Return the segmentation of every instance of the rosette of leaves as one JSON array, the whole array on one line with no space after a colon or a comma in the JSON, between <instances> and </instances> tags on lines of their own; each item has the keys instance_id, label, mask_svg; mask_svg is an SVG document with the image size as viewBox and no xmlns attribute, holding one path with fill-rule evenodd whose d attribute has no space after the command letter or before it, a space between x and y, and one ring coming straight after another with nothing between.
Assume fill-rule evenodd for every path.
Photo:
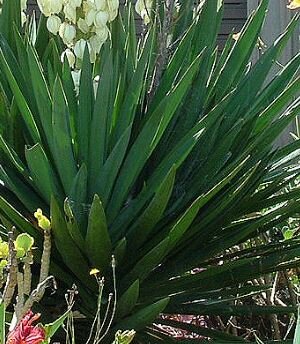
<instances>
[{"instance_id":1,"label":"rosette of leaves","mask_svg":"<svg viewBox=\"0 0 300 344\"><path fill-rule=\"evenodd\" d=\"M222 52L217 47L217 36L223 12L222 0L207 0L204 4L198 17L194 19L190 0L182 4L168 40L170 44L167 59L156 89L152 89L160 43L159 24L160 18L156 18L141 37L137 39L133 14L130 4L111 27L113 45L105 44L100 62L91 66L88 51L84 55L78 96L75 91L69 64L60 62L61 42L49 41L43 35L43 16L37 34L23 36L15 29L13 43L6 34L1 37L0 50L2 124L0 140L1 155L0 176L4 183L0 190L0 211L3 221L15 224L34 237L38 246L39 237L30 214L39 206L50 215L55 247L51 269L57 278L70 285L75 281L80 291L82 311L89 315L96 303L97 284L89 275L90 268L96 267L105 275L109 292L111 254L116 256L118 302L114 322L107 338L112 343L116 330L136 329L135 343L171 343L175 342L157 325L167 325L221 341L233 342L239 339L227 333L161 318L159 314L215 315L220 317L294 312L294 307L253 307L235 305L232 301L260 292L261 288L246 283L264 274L296 266L299 262L299 240L294 237L283 242L265 244L257 238L299 211L299 187L285 193L279 192L299 175L299 165L293 164L299 155L299 140L277 150L272 144L299 112L299 54L286 64L269 83L266 79L299 22L297 15L278 39L265 50L256 65L248 65L265 19L268 1L262 0L256 11L250 16L236 41L230 36ZM95 97L93 85L94 75L99 75L99 84Z\"/></svg>"}]
</instances>

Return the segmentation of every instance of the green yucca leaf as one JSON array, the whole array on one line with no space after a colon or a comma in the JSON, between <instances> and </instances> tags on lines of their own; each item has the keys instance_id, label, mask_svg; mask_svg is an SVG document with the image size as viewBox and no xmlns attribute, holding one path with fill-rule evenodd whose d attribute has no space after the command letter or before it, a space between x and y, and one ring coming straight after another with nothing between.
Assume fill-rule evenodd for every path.
<instances>
[{"instance_id":1,"label":"green yucca leaf","mask_svg":"<svg viewBox=\"0 0 300 344\"><path fill-rule=\"evenodd\" d=\"M133 328L133 327L137 330L142 329L148 324L152 322L165 308L169 302L169 298L165 298L158 301L153 304L147 306L138 311L133 315L132 315L118 323L118 328L123 329Z\"/></svg>"},{"instance_id":2,"label":"green yucca leaf","mask_svg":"<svg viewBox=\"0 0 300 344\"><path fill-rule=\"evenodd\" d=\"M84 251L85 243L82 231L82 229L79 225L73 213L73 209L76 208L76 203L74 206L73 203L74 204L68 197L64 202L64 211L65 213L67 226L69 233L73 240L81 251ZM73 208L72 208L71 204L72 202ZM77 215L78 217L78 212Z\"/></svg>"},{"instance_id":3,"label":"green yucca leaf","mask_svg":"<svg viewBox=\"0 0 300 344\"><path fill-rule=\"evenodd\" d=\"M113 219L119 211L132 184L137 177L146 160L150 156L175 112L186 92L190 83L193 79L199 67L201 56L200 55L194 62L186 73L168 97L165 98L158 107L148 119L127 156L117 182L116 180L115 189L112 195L110 203L107 210L110 218ZM152 130L156 128L156 132ZM135 158L139 156L138 160Z\"/></svg>"},{"instance_id":4,"label":"green yucca leaf","mask_svg":"<svg viewBox=\"0 0 300 344\"><path fill-rule=\"evenodd\" d=\"M58 197L60 194L60 188L56 177L52 167L45 153L40 144L36 144L36 145L25 150L25 154L31 176L38 189L41 193L41 195L48 204L50 203L52 193Z\"/></svg>"},{"instance_id":5,"label":"green yucca leaf","mask_svg":"<svg viewBox=\"0 0 300 344\"><path fill-rule=\"evenodd\" d=\"M113 146L119 138L127 127L133 123L135 111L142 91L143 90L144 80L147 76L146 74L153 51L154 47L155 29L151 29L148 33L140 56L137 62L136 68L128 86L128 90L124 94L125 98L123 103L120 107L119 112L115 115L117 116L114 130L113 135L114 140L112 143Z\"/></svg>"},{"instance_id":6,"label":"green yucca leaf","mask_svg":"<svg viewBox=\"0 0 300 344\"><path fill-rule=\"evenodd\" d=\"M294 58L288 63L285 66L267 86L266 88L261 91L261 92L255 100L253 107L256 111L258 111L263 108L265 108L266 102L270 102L270 100L273 100L281 94L284 89L294 78L293 78L299 68L300 54L296 54Z\"/></svg>"},{"instance_id":7,"label":"green yucca leaf","mask_svg":"<svg viewBox=\"0 0 300 344\"><path fill-rule=\"evenodd\" d=\"M98 177L101 172L107 156L108 146L108 139L110 131L109 124L109 114L112 114L113 110L111 100L111 93L115 96L115 91L113 87L113 69L112 52L106 58L101 76L101 81L98 87L96 97L93 115L92 115L90 139L89 154L89 168L90 172L89 187L89 198L95 193L98 193L102 198L105 205L107 201L107 196L103 194L103 190L98 186L103 182Z\"/></svg>"},{"instance_id":8,"label":"green yucca leaf","mask_svg":"<svg viewBox=\"0 0 300 344\"><path fill-rule=\"evenodd\" d=\"M33 115L19 86L18 82L14 76L6 59L4 54L3 49L0 48L0 63L9 83L12 90L13 90L17 105L23 117L31 137L34 142L40 142L40 135Z\"/></svg>"},{"instance_id":9,"label":"green yucca leaf","mask_svg":"<svg viewBox=\"0 0 300 344\"><path fill-rule=\"evenodd\" d=\"M16 26L17 30L21 30L21 1L19 0L13 0L9 1L5 0L2 5L2 9L0 17L0 31L7 41L12 48L15 49L14 32L12 29L13 26Z\"/></svg>"},{"instance_id":10,"label":"green yucca leaf","mask_svg":"<svg viewBox=\"0 0 300 344\"><path fill-rule=\"evenodd\" d=\"M141 245L147 241L149 236L163 215L170 199L172 191L174 186L176 169L173 167L168 174L165 179L159 187L153 198L148 206L138 219L137 217L136 223L132 225L127 235L128 243L130 244L128 247L129 250L134 249L139 249Z\"/></svg>"},{"instance_id":11,"label":"green yucca leaf","mask_svg":"<svg viewBox=\"0 0 300 344\"><path fill-rule=\"evenodd\" d=\"M39 116L38 121L40 124L44 134L47 139L47 142L50 148L52 147L52 124L51 107L52 101L49 89L43 72L42 67L39 61L36 53L30 43L27 50L28 60L28 64L30 72L30 77L32 85L33 94L34 94Z\"/></svg>"},{"instance_id":12,"label":"green yucca leaf","mask_svg":"<svg viewBox=\"0 0 300 344\"><path fill-rule=\"evenodd\" d=\"M133 309L135 306L138 300L139 294L139 280L136 280L121 296L118 302L117 306L116 317L119 318L123 318L129 314L130 314Z\"/></svg>"},{"instance_id":13,"label":"green yucca leaf","mask_svg":"<svg viewBox=\"0 0 300 344\"><path fill-rule=\"evenodd\" d=\"M117 262L117 264L122 264L124 258L126 258L126 252L127 242L126 238L123 238L116 243L113 254L114 255Z\"/></svg>"},{"instance_id":14,"label":"green yucca leaf","mask_svg":"<svg viewBox=\"0 0 300 344\"><path fill-rule=\"evenodd\" d=\"M248 23L244 27L241 32L241 34L230 53L221 70L218 78L215 84L216 92L216 96L218 100L222 99L226 91L235 86L236 82L244 71L259 36L260 31L265 17L268 4L268 0L263 0L254 14L249 18Z\"/></svg>"},{"instance_id":15,"label":"green yucca leaf","mask_svg":"<svg viewBox=\"0 0 300 344\"><path fill-rule=\"evenodd\" d=\"M77 169L71 139L69 117L69 113L64 92L60 79L57 77L54 85L53 96L52 119L53 143L53 154L61 181L63 185L66 195L70 192L72 187L72 183L77 173Z\"/></svg>"},{"instance_id":16,"label":"green yucca leaf","mask_svg":"<svg viewBox=\"0 0 300 344\"><path fill-rule=\"evenodd\" d=\"M166 238L145 254L141 260L136 263L132 270L128 272L121 282L122 289L123 288L127 287L137 279L139 279L141 283L146 279L153 269L158 266L166 255L169 244L169 238Z\"/></svg>"},{"instance_id":17,"label":"green yucca leaf","mask_svg":"<svg viewBox=\"0 0 300 344\"><path fill-rule=\"evenodd\" d=\"M20 69L21 69L24 76L25 80L29 80L30 78L30 74L27 56L27 50L28 42L24 40L20 32L16 29L15 28L14 33L15 41L17 52L18 61L20 65Z\"/></svg>"},{"instance_id":18,"label":"green yucca leaf","mask_svg":"<svg viewBox=\"0 0 300 344\"><path fill-rule=\"evenodd\" d=\"M195 33L195 24L192 24L182 38L179 44L167 66L160 83L156 91L154 98L151 103L151 109L155 108L162 100L171 88L179 73L182 69L186 69L189 64L189 60L186 53L189 49L191 45L191 41Z\"/></svg>"},{"instance_id":19,"label":"green yucca leaf","mask_svg":"<svg viewBox=\"0 0 300 344\"><path fill-rule=\"evenodd\" d=\"M93 280L89 274L89 267L88 263L85 258L74 243L72 238L69 233L67 227L63 214L61 213L59 205L56 200L52 196L51 205L51 225L53 233L55 244L63 260L63 261L80 280L82 284L86 285L90 288L94 286L94 289L97 289L93 282Z\"/></svg>"},{"instance_id":20,"label":"green yucca leaf","mask_svg":"<svg viewBox=\"0 0 300 344\"><path fill-rule=\"evenodd\" d=\"M280 94L278 98L277 97L271 105L262 112L256 123L255 134L256 134L264 129L273 122L274 118L274 115L280 112L284 107L287 104L292 100L294 99L295 95L299 92L300 86L300 78L297 78Z\"/></svg>"},{"instance_id":21,"label":"green yucca leaf","mask_svg":"<svg viewBox=\"0 0 300 344\"><path fill-rule=\"evenodd\" d=\"M127 150L132 130L130 125L124 132L109 155L98 174L97 179L95 183L95 188L94 192L98 190L103 199L103 204L106 205L108 201L112 191L115 181L117 177L124 158Z\"/></svg>"},{"instance_id":22,"label":"green yucca leaf","mask_svg":"<svg viewBox=\"0 0 300 344\"><path fill-rule=\"evenodd\" d=\"M26 182L23 181L21 176L15 174L15 171L7 167L6 167L5 171L2 165L0 165L0 177L3 182L8 186L19 199L24 204L25 208L31 212L33 212L40 206L45 206L43 201Z\"/></svg>"},{"instance_id":23,"label":"green yucca leaf","mask_svg":"<svg viewBox=\"0 0 300 344\"><path fill-rule=\"evenodd\" d=\"M28 171L26 171L26 167L20 159L16 152L10 147L2 136L1 134L0 136L0 147L2 152L9 162L15 167L17 171L25 176L26 175L27 176L28 175Z\"/></svg>"},{"instance_id":24,"label":"green yucca leaf","mask_svg":"<svg viewBox=\"0 0 300 344\"><path fill-rule=\"evenodd\" d=\"M112 250L111 245L110 237L108 232L107 223L103 207L98 195L95 195L93 201L89 215L87 231L85 239L85 248L91 262L94 267L97 267L100 271L104 271L108 266L111 259Z\"/></svg>"},{"instance_id":25,"label":"green yucca leaf","mask_svg":"<svg viewBox=\"0 0 300 344\"><path fill-rule=\"evenodd\" d=\"M70 129L74 146L75 155L77 158L78 152L77 153L78 148L78 143L76 139L76 135L75 120L78 115L78 106L76 96L76 92L71 72L71 69L67 61L65 60L63 64L62 73L61 79L65 93L68 105L70 118Z\"/></svg>"},{"instance_id":26,"label":"green yucca leaf","mask_svg":"<svg viewBox=\"0 0 300 344\"><path fill-rule=\"evenodd\" d=\"M79 97L78 110L78 115L76 118L76 129L78 144L78 148L79 162L88 164L89 140L89 135L91 127L91 123L94 105L93 79L92 70L92 65L90 62L90 57L87 46L86 44L82 65L82 71L80 75Z\"/></svg>"},{"instance_id":27,"label":"green yucca leaf","mask_svg":"<svg viewBox=\"0 0 300 344\"><path fill-rule=\"evenodd\" d=\"M77 173L76 177L75 177L71 188L68 197L68 204L72 204L73 211L75 215L82 234L85 235L85 224L86 226L85 215L83 211L82 211L87 203L87 178L88 174L86 165L83 163Z\"/></svg>"}]
</instances>

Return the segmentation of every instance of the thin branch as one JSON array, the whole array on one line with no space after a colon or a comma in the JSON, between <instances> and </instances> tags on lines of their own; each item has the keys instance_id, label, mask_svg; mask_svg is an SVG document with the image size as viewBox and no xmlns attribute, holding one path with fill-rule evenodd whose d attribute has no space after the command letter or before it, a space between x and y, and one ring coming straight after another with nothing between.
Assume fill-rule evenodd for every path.
<instances>
[{"instance_id":1,"label":"thin branch","mask_svg":"<svg viewBox=\"0 0 300 344\"><path fill-rule=\"evenodd\" d=\"M11 303L17 283L17 275L18 271L16 254L14 246L14 235L15 227L13 227L12 230L8 234L9 255L8 266L8 275L6 284L4 289L3 296L3 300L6 308L10 303Z\"/></svg>"}]
</instances>

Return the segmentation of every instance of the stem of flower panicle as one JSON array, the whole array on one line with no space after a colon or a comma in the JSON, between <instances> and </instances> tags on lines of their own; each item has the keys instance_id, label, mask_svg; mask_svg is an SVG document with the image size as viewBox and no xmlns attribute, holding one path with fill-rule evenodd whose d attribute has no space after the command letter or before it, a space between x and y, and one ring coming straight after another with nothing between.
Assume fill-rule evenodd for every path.
<instances>
[{"instance_id":1,"label":"stem of flower panicle","mask_svg":"<svg viewBox=\"0 0 300 344\"><path fill-rule=\"evenodd\" d=\"M16 252L14 248L14 235L15 227L13 227L11 231L8 232L9 257L8 262L8 275L3 295L3 299L5 306L5 308L11 303L17 283L17 279L18 267L17 263Z\"/></svg>"},{"instance_id":2,"label":"stem of flower panicle","mask_svg":"<svg viewBox=\"0 0 300 344\"><path fill-rule=\"evenodd\" d=\"M17 257L17 251L15 241L15 230L14 226L8 234L8 263L7 268L8 272L2 299L6 307L11 303L16 289L17 287L17 293L14 316L13 315L14 320L11 325L11 330L15 327L24 316L32 307L35 302L39 302L42 298L47 287L56 285L53 276L49 276L50 259L51 249L51 228L42 230L44 234L43 253L42 251L41 266L38 286L31 292L32 271L31 273L32 256L31 251L29 255L22 258L21 259ZM19 271L19 265L21 266ZM27 300L25 297L27 295Z\"/></svg>"}]
</instances>

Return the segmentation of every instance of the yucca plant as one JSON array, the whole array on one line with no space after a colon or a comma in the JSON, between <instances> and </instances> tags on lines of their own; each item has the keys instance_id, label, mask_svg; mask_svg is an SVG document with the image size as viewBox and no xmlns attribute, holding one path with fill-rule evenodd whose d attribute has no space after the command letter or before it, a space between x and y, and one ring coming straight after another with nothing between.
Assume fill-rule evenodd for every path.
<instances>
[{"instance_id":1,"label":"yucca plant","mask_svg":"<svg viewBox=\"0 0 300 344\"><path fill-rule=\"evenodd\" d=\"M296 237L280 243L250 245L253 240L300 210L298 188L282 193L286 185L299 176L299 166L295 163L299 154L299 140L279 149L273 148L274 141L299 112L300 79L297 75L300 59L299 53L266 85L266 78L299 21L296 15L283 34L264 51L255 66L248 63L256 47L268 4L268 0L263 0L256 11L250 16L237 41L230 36L223 51L219 53L216 41L222 15L223 1L208 0L193 20L192 1L183 3L168 39L168 56L157 80L157 56L160 52L162 9L152 19L152 23L140 39L136 36L134 16L129 3L124 12L112 26L112 44L107 43L102 50L100 62L91 66L87 49L83 61L78 95L75 91L69 64L60 62L61 41L43 37L43 18L36 38L21 35L16 24L13 37L3 33L0 44L1 115L2 121L0 141L1 153L0 178L5 183L1 188L0 207L1 219L8 227L12 224L39 240L31 214L39 207L51 217L55 247L52 264L52 273L67 284L76 283L80 291L82 312L89 316L95 310L97 285L88 272L94 266L105 276L109 291L111 255L116 256L117 308L108 341L118 329L136 329L135 343L174 343L173 339L164 332L161 325L171 326L221 341L236 342L244 339L211 329L158 317L160 313L169 314L233 315L291 313L296 311L294 307L258 307L232 305L232 301L262 291L247 282L259 275L298 266L300 241ZM99 85L95 96L93 81L94 75L99 75Z\"/></svg>"}]
</instances>

